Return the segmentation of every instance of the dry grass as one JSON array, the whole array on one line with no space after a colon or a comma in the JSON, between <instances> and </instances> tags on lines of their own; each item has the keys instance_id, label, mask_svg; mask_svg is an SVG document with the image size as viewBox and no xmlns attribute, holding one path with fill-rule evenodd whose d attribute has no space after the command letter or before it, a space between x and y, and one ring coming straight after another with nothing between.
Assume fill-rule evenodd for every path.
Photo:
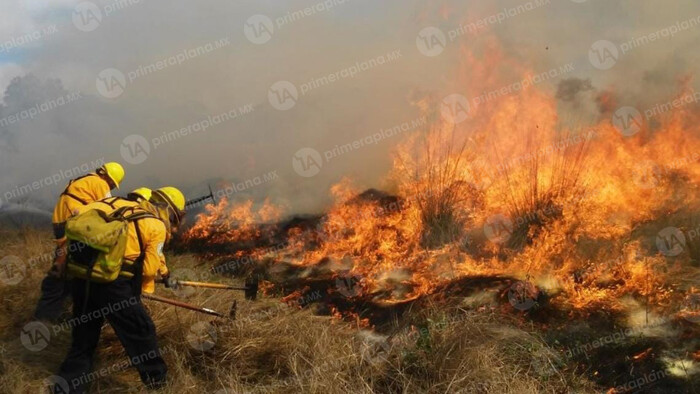
<instances>
[{"instance_id":1,"label":"dry grass","mask_svg":"<svg viewBox=\"0 0 700 394\"><path fill-rule=\"evenodd\" d=\"M234 300L238 301L238 319L234 322L217 320L210 317L145 300L157 328L160 345L169 368L169 384L161 393L347 393L498 393L587 392L587 383L570 373L562 372L558 356L534 335L489 318L472 316L466 311L461 311L458 319L445 319L443 311L422 311L432 322L419 332L409 326L389 337L357 329L351 325L287 306L276 299L264 297L254 302L243 300L242 294L208 290L177 294L161 288L158 294L225 312ZM44 379L56 371L69 345L71 333L66 330L52 336L49 346L36 353L24 348L19 339L20 330L31 318L32 310L39 293L39 283L47 267L38 265L27 270L24 280L15 286L0 285L2 304L1 326L0 393L37 393ZM0 244L1 256L15 255L26 261L40 253L51 253L53 246L48 232L23 231L2 234ZM132 369L108 373L92 383L92 392L144 392L137 373ZM108 326L103 329L96 370L109 367L125 359L125 355L112 330ZM191 255L173 256L170 260L171 267L183 267L202 272ZM212 281L230 282L230 278L216 277Z\"/></svg>"},{"instance_id":2,"label":"dry grass","mask_svg":"<svg viewBox=\"0 0 700 394\"><path fill-rule=\"evenodd\" d=\"M421 227L421 245L427 249L438 248L446 244L458 241L462 238L470 222L472 211L482 198L481 191L474 182L475 174L464 169L471 169L470 163L474 160L474 155L467 149L469 141L459 134L454 125L438 124L432 126L426 135L415 141L411 141L407 146L414 144L411 148L398 149L395 156L397 162L399 183L404 192L416 205L420 213Z\"/></svg>"},{"instance_id":3,"label":"dry grass","mask_svg":"<svg viewBox=\"0 0 700 394\"><path fill-rule=\"evenodd\" d=\"M520 168L513 169L505 164L499 157L501 167L506 169L503 175L507 185L502 199L507 202L510 217L517 219L507 246L514 249L519 249L531 242L538 232L547 222L561 217L563 209L562 204L574 205L585 196L585 188L582 184L581 176L588 146L586 143L580 143L541 157L537 154ZM536 146L529 142L529 152L542 152L545 146Z\"/></svg>"}]
</instances>

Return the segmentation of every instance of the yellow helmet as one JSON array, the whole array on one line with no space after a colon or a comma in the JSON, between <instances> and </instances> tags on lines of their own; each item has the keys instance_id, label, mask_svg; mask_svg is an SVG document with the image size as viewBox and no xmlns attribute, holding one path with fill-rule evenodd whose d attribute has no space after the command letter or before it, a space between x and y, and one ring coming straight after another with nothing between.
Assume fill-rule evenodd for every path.
<instances>
[{"instance_id":1,"label":"yellow helmet","mask_svg":"<svg viewBox=\"0 0 700 394\"><path fill-rule=\"evenodd\" d=\"M157 190L153 191L151 202L160 203L166 203L175 215L175 221L172 223L178 224L184 216L186 203L184 194L179 190L177 188L168 186L169 187L163 187Z\"/></svg>"},{"instance_id":2,"label":"yellow helmet","mask_svg":"<svg viewBox=\"0 0 700 394\"><path fill-rule=\"evenodd\" d=\"M108 177L113 181L117 189L119 186L124 177L125 173L124 169L119 163L113 162L109 162L104 164L101 168Z\"/></svg>"},{"instance_id":3,"label":"yellow helmet","mask_svg":"<svg viewBox=\"0 0 700 394\"><path fill-rule=\"evenodd\" d=\"M167 186L168 187L163 187L155 191L155 194L165 196L164 200L175 209L178 211L185 211L185 197L183 193L175 187Z\"/></svg>"},{"instance_id":4,"label":"yellow helmet","mask_svg":"<svg viewBox=\"0 0 700 394\"><path fill-rule=\"evenodd\" d=\"M136 189L129 193L129 195L135 195L140 198L144 199L146 201L150 200L152 195L152 190L148 188L144 187L142 187Z\"/></svg>"}]
</instances>

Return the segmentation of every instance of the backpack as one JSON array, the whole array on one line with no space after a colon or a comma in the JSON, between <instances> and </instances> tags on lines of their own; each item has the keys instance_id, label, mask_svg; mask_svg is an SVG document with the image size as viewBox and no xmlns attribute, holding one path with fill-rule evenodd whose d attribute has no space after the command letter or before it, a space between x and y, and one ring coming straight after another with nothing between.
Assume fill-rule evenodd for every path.
<instances>
[{"instance_id":1,"label":"backpack","mask_svg":"<svg viewBox=\"0 0 700 394\"><path fill-rule=\"evenodd\" d=\"M121 207L108 214L96 209L92 209L71 218L66 222L65 233L68 240L68 253L67 272L71 276L99 283L108 283L117 279L120 275L131 279L138 271L145 256L142 239L137 221L144 218L157 218L153 214L138 207ZM125 255L130 221L134 222L141 253L135 262L125 260Z\"/></svg>"}]
</instances>

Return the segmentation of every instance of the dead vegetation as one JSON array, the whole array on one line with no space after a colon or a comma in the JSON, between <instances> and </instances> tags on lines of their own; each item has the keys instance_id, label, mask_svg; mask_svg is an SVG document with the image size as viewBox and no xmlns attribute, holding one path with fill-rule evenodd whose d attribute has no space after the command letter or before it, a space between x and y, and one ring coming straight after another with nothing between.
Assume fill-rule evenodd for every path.
<instances>
[{"instance_id":1,"label":"dead vegetation","mask_svg":"<svg viewBox=\"0 0 700 394\"><path fill-rule=\"evenodd\" d=\"M559 355L537 336L498 319L495 315L481 314L469 309L425 309L420 312L421 327L396 321L394 328L383 334L358 328L352 324L313 314L311 308L302 309L282 303L279 299L264 297L257 302L244 301L242 294L200 290L176 292L159 288L160 295L225 311L236 298L239 304L237 321L218 321L195 313L145 301L156 324L160 345L169 368L169 384L162 393L284 393L293 392L316 393L417 393L496 392L500 393L589 392L593 386L561 363ZM18 285L0 285L0 295L3 299L1 323L0 393L37 393L46 378L55 373L69 345L70 330L53 331L48 347L33 353L20 342L20 331L31 319L32 310L46 266L38 264L28 268ZM105 326L95 369L111 371L92 383L92 392L142 392L142 386L134 369L113 371L112 366L127 359L112 330ZM43 253L51 253L53 246L48 233L26 230L17 232L3 232L0 247L3 255L15 255L25 262ZM201 272L193 256L181 255L170 258L171 267ZM231 282L225 277L208 277L219 282Z\"/></svg>"}]
</instances>

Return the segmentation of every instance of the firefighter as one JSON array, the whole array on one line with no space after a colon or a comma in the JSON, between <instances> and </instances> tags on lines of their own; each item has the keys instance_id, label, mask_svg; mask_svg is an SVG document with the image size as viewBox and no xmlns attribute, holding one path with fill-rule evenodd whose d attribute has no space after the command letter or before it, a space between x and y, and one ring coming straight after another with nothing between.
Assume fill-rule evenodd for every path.
<instances>
[{"instance_id":1,"label":"firefighter","mask_svg":"<svg viewBox=\"0 0 700 394\"><path fill-rule=\"evenodd\" d=\"M119 196L105 198L98 201L101 205L99 208L104 212L109 213L108 207L114 209L126 206L133 206L134 201L136 203L146 210L157 215L164 220L168 220L167 216L163 216L157 210L149 201L152 195L152 190L145 187L140 187L128 193L126 197L117 197ZM81 207L80 213L86 211Z\"/></svg>"},{"instance_id":2,"label":"firefighter","mask_svg":"<svg viewBox=\"0 0 700 394\"><path fill-rule=\"evenodd\" d=\"M141 187L134 190L127 194L127 198L117 197L111 197L100 200L95 205L91 205L91 208L96 208L106 213L110 213L116 209L127 206L134 206L133 202L136 202L142 208L160 218L166 228L166 239L164 243L167 244L171 237L173 230L177 228L170 223L175 220L179 223L180 215L171 215L171 211L170 206L163 196L152 199L153 195L160 195L164 190L172 194L178 198L182 194L178 189L170 187L164 187L155 191L145 187ZM158 272L164 279L168 279L170 274L164 260ZM84 212L86 208L81 208L80 213Z\"/></svg>"},{"instance_id":3,"label":"firefighter","mask_svg":"<svg viewBox=\"0 0 700 394\"><path fill-rule=\"evenodd\" d=\"M70 394L84 392L87 379L92 368L94 353L97 347L102 325L105 319L110 323L131 361L136 360L133 364L137 369L144 384L150 389L158 389L165 384L167 369L158 347L154 324L140 300L141 292L152 293L155 287L154 280L159 272L165 279L167 288L174 282L169 279L163 251L167 230L165 225L154 211L152 215L129 222L128 238L121 273L114 281L106 283L91 282L87 285L86 280L74 278L71 283L73 299L73 321L80 321L72 330L72 344L58 374L69 383ZM185 197L177 188L169 187L155 191L167 197L168 210L174 212L179 222L184 214ZM109 213L119 209L102 202L95 202L80 209L81 213L93 209ZM120 199L119 206L132 206L135 211L146 211L138 202ZM63 388L57 384L52 391L57 392ZM72 253L68 261L69 266L74 261Z\"/></svg>"},{"instance_id":4,"label":"firefighter","mask_svg":"<svg viewBox=\"0 0 700 394\"><path fill-rule=\"evenodd\" d=\"M146 187L142 187L134 190L128 194L126 198L129 200L141 203L143 202L147 202L151 199L152 195L152 190Z\"/></svg>"},{"instance_id":5,"label":"firefighter","mask_svg":"<svg viewBox=\"0 0 700 394\"><path fill-rule=\"evenodd\" d=\"M145 187L141 187L127 194L126 200L119 197L113 197L101 200L101 203L109 205L113 208L118 208L124 206L124 201L128 200L139 203L141 207L161 218L166 227L166 239L165 244L168 244L172 236L177 230L177 224L180 220L180 216L171 210L168 201L167 193L182 194L177 188L165 187L155 191ZM168 279L168 267L164 265L158 270L162 277Z\"/></svg>"},{"instance_id":6,"label":"firefighter","mask_svg":"<svg viewBox=\"0 0 700 394\"><path fill-rule=\"evenodd\" d=\"M72 180L61 194L54 210L52 219L54 236L56 247L52 266L41 284L41 295L35 310L35 318L39 320L47 320L54 321L58 319L63 312L63 306L66 298L70 293L70 288L66 285L64 276L66 256L65 221L75 213L78 208L91 203L111 196L111 190L118 188L124 177L125 173L123 168L118 162L108 162L94 172Z\"/></svg>"},{"instance_id":7,"label":"firefighter","mask_svg":"<svg viewBox=\"0 0 700 394\"><path fill-rule=\"evenodd\" d=\"M153 191L149 202L157 208L160 216L167 220L164 221L168 227L168 235L166 243L170 241L172 235L176 233L181 223L181 217L169 207L172 206L169 195L179 193L176 188L166 187L161 188L161 189Z\"/></svg>"}]
</instances>

